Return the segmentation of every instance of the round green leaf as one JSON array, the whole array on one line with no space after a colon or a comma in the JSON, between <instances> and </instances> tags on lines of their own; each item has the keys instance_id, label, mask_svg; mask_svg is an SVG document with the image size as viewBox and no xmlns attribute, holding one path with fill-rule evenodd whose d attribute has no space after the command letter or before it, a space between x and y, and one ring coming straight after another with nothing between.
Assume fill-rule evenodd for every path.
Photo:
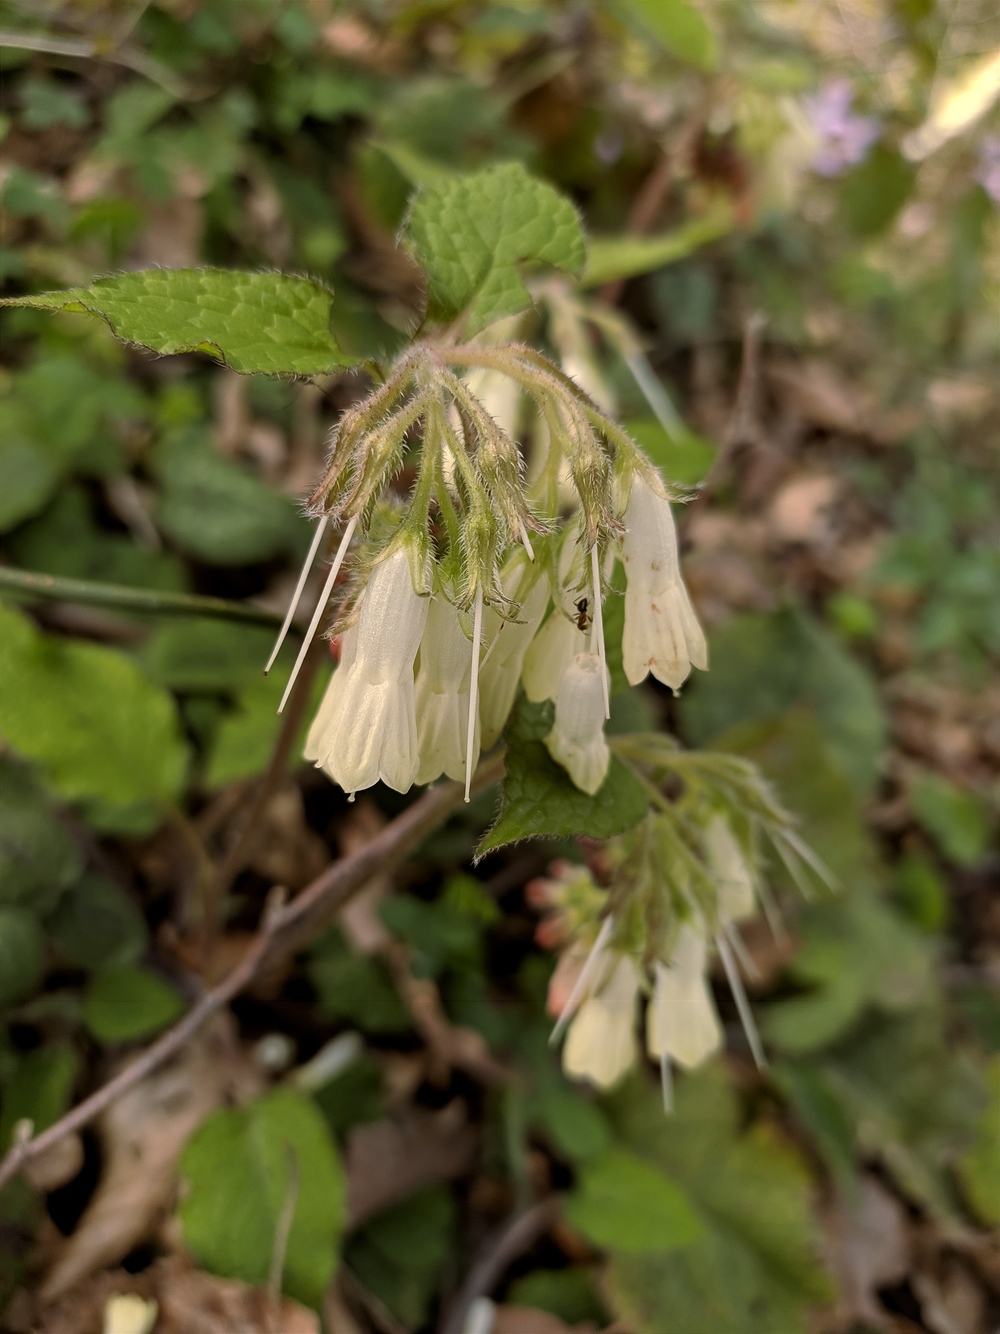
<instances>
[{"instance_id":1,"label":"round green leaf","mask_svg":"<svg viewBox=\"0 0 1000 1334\"><path fill-rule=\"evenodd\" d=\"M649 1163L625 1150L614 1149L587 1162L581 1170L578 1189L567 1201L566 1214L572 1224L597 1245L620 1252L641 1252L670 1250L697 1241L702 1233L702 1227L686 1196L670 1178Z\"/></svg>"},{"instance_id":2,"label":"round green leaf","mask_svg":"<svg viewBox=\"0 0 1000 1334\"><path fill-rule=\"evenodd\" d=\"M180 1166L189 1186L180 1211L186 1242L200 1264L217 1273L261 1285L268 1277L278 1221L287 1199L294 1193L295 1209L286 1253L283 1287L292 1297L318 1308L335 1266L338 1239L344 1216L346 1183L335 1146L321 1114L309 1097L280 1087L245 1107L219 1110L204 1122L187 1145Z\"/></svg>"},{"instance_id":3,"label":"round green leaf","mask_svg":"<svg viewBox=\"0 0 1000 1334\"><path fill-rule=\"evenodd\" d=\"M22 907L0 908L0 1009L20 1000L34 989L40 980L44 969L45 949L44 935L35 917Z\"/></svg>"},{"instance_id":4,"label":"round green leaf","mask_svg":"<svg viewBox=\"0 0 1000 1334\"><path fill-rule=\"evenodd\" d=\"M183 1002L175 990L154 972L134 966L127 966L97 974L91 981L84 1000L84 1019L89 1030L100 1041L109 1043L129 1041L145 1037L163 1028L178 1016L183 1008Z\"/></svg>"},{"instance_id":5,"label":"round green leaf","mask_svg":"<svg viewBox=\"0 0 1000 1334\"><path fill-rule=\"evenodd\" d=\"M113 968L134 963L144 952L148 944L148 933L144 917L138 906L112 881L98 874L87 874L64 895L46 924L51 938L70 962L86 969Z\"/></svg>"}]
</instances>

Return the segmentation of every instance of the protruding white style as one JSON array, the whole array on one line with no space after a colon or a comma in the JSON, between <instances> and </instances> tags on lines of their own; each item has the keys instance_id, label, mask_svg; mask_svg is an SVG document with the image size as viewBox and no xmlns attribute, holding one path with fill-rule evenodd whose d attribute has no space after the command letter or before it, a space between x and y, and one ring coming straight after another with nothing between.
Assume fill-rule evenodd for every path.
<instances>
[{"instance_id":1,"label":"protruding white style","mask_svg":"<svg viewBox=\"0 0 1000 1334\"><path fill-rule=\"evenodd\" d=\"M528 533L527 529L523 521L519 521L520 539L526 553L530 562L534 563L535 558L533 548Z\"/></svg>"},{"instance_id":2,"label":"protruding white style","mask_svg":"<svg viewBox=\"0 0 1000 1334\"><path fill-rule=\"evenodd\" d=\"M557 1043L562 1033L572 1017L580 1001L588 991L600 965L614 926L614 918L610 915L604 919L596 938L578 974L551 1034L549 1040L550 1045Z\"/></svg>"},{"instance_id":3,"label":"protruding white style","mask_svg":"<svg viewBox=\"0 0 1000 1334\"><path fill-rule=\"evenodd\" d=\"M719 919L724 922L738 922L754 916L756 911L753 876L727 820L721 815L714 815L705 831L705 848L708 864L717 888Z\"/></svg>"},{"instance_id":4,"label":"protruding white style","mask_svg":"<svg viewBox=\"0 0 1000 1334\"><path fill-rule=\"evenodd\" d=\"M427 618L428 600L414 592L407 551L400 549L374 566L364 593L357 629L356 651L332 703L322 734L309 737L318 764L349 794L368 787L380 780L399 792L406 792L417 778L418 756L413 667Z\"/></svg>"},{"instance_id":5,"label":"protruding white style","mask_svg":"<svg viewBox=\"0 0 1000 1334\"><path fill-rule=\"evenodd\" d=\"M649 1052L655 1059L662 1060L665 1055L687 1070L698 1066L722 1045L722 1031L706 976L707 962L707 942L690 923L682 926L669 964L657 967L653 997L647 1011L647 1044Z\"/></svg>"},{"instance_id":6,"label":"protruding white style","mask_svg":"<svg viewBox=\"0 0 1000 1334\"><path fill-rule=\"evenodd\" d=\"M623 642L623 666L631 685L640 683L649 672L666 685L678 690L693 666L707 669L707 649L705 639L692 607L680 573L676 531L669 501L655 493L640 475L634 475L624 521L627 530L621 548L627 577Z\"/></svg>"},{"instance_id":7,"label":"protruding white style","mask_svg":"<svg viewBox=\"0 0 1000 1334\"><path fill-rule=\"evenodd\" d=\"M469 640L462 629L456 608L443 597L435 596L430 603L421 645L415 688L418 746L420 759L416 780L419 784L429 783L443 774L457 781L465 781L467 765L466 753L471 661ZM478 755L478 737L473 751Z\"/></svg>"},{"instance_id":8,"label":"protruding white style","mask_svg":"<svg viewBox=\"0 0 1000 1334\"><path fill-rule=\"evenodd\" d=\"M502 731L512 708L525 658L548 604L548 584L544 576L536 579L521 601L515 619L504 621L491 609L484 610L484 637L489 646L481 664L479 713L482 747L487 748L493 745ZM510 596L517 596L516 586L509 589L504 578L504 590Z\"/></svg>"},{"instance_id":9,"label":"protruding white style","mask_svg":"<svg viewBox=\"0 0 1000 1334\"><path fill-rule=\"evenodd\" d=\"M748 1043L756 1065L759 1070L766 1069L767 1062L763 1047L729 942L721 931L716 936L716 944Z\"/></svg>"},{"instance_id":10,"label":"protruding white style","mask_svg":"<svg viewBox=\"0 0 1000 1334\"><path fill-rule=\"evenodd\" d=\"M471 672L468 705L467 740L465 784L464 800L467 804L470 800L471 784L478 726L478 692L483 610L483 602L482 587L477 587L474 608Z\"/></svg>"},{"instance_id":11,"label":"protruding white style","mask_svg":"<svg viewBox=\"0 0 1000 1334\"><path fill-rule=\"evenodd\" d=\"M552 757L567 770L576 787L592 796L604 781L610 762L610 752L604 733L604 685L601 680L606 671L595 653L580 653L575 656L564 673L556 695L554 727L544 742Z\"/></svg>"},{"instance_id":12,"label":"protruding white style","mask_svg":"<svg viewBox=\"0 0 1000 1334\"><path fill-rule=\"evenodd\" d=\"M327 606L337 577L339 573L358 522L357 515L349 520L328 575L281 700L278 710L279 715L283 710Z\"/></svg>"},{"instance_id":13,"label":"protruding white style","mask_svg":"<svg viewBox=\"0 0 1000 1334\"><path fill-rule=\"evenodd\" d=\"M572 1077L584 1078L602 1088L613 1086L634 1063L638 1052L635 1034L636 1006L640 981L637 967L628 955L609 952L604 957L596 983L570 1023L562 1058L564 1071Z\"/></svg>"},{"instance_id":14,"label":"protruding white style","mask_svg":"<svg viewBox=\"0 0 1000 1334\"><path fill-rule=\"evenodd\" d=\"M264 675L268 674L276 658L287 635L328 522L328 516L324 515L319 520L283 623L270 656L264 669Z\"/></svg>"},{"instance_id":15,"label":"protruding white style","mask_svg":"<svg viewBox=\"0 0 1000 1334\"><path fill-rule=\"evenodd\" d=\"M596 542L591 549L591 571L593 595L593 638L596 643L598 656L600 661L604 703L605 719L610 719L609 681L606 660L603 621L602 587L597 546Z\"/></svg>"}]
</instances>

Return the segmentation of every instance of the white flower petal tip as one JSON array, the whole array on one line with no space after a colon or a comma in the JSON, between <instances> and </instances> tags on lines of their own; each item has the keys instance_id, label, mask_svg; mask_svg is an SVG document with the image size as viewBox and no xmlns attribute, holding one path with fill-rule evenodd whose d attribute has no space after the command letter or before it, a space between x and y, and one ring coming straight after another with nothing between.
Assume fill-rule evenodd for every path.
<instances>
[{"instance_id":1,"label":"white flower petal tip","mask_svg":"<svg viewBox=\"0 0 1000 1334\"><path fill-rule=\"evenodd\" d=\"M722 815L715 815L705 830L705 847L708 863L717 887L719 919L724 922L738 922L754 916L756 909L753 877L727 820Z\"/></svg>"},{"instance_id":2,"label":"white flower petal tip","mask_svg":"<svg viewBox=\"0 0 1000 1334\"><path fill-rule=\"evenodd\" d=\"M647 1011L647 1046L651 1057L662 1062L665 1056L687 1070L697 1067L722 1046L723 1033L706 976L707 958L707 942L690 925L683 925L669 965L657 965L654 993Z\"/></svg>"},{"instance_id":3,"label":"white flower petal tip","mask_svg":"<svg viewBox=\"0 0 1000 1334\"><path fill-rule=\"evenodd\" d=\"M635 1033L636 1005L639 987L638 971L629 956L612 954L607 957L599 984L582 1004L570 1023L562 1057L564 1070L569 1077L586 1079L600 1088L609 1088L618 1082L635 1062L638 1048Z\"/></svg>"},{"instance_id":4,"label":"white flower petal tip","mask_svg":"<svg viewBox=\"0 0 1000 1334\"><path fill-rule=\"evenodd\" d=\"M557 692L554 727L544 742L550 755L567 770L575 786L589 795L594 795L604 782L610 763L610 751L604 733L604 684L602 676L606 671L595 654L582 653L575 656L565 670Z\"/></svg>"},{"instance_id":5,"label":"white flower petal tip","mask_svg":"<svg viewBox=\"0 0 1000 1334\"><path fill-rule=\"evenodd\" d=\"M428 600L414 592L407 553L400 549L374 566L363 596L359 620L345 636L345 659L335 673L307 741L307 754L349 794L366 788L380 780L401 793L409 790L417 776L418 756L413 665L427 618Z\"/></svg>"},{"instance_id":6,"label":"white flower petal tip","mask_svg":"<svg viewBox=\"0 0 1000 1334\"><path fill-rule=\"evenodd\" d=\"M650 672L664 684L677 691L694 666L706 671L708 664L707 645L680 574L676 530L669 501L655 493L641 477L634 476L624 519L627 530L621 547L627 578L623 643L623 667L631 685L639 684Z\"/></svg>"},{"instance_id":7,"label":"white flower petal tip","mask_svg":"<svg viewBox=\"0 0 1000 1334\"><path fill-rule=\"evenodd\" d=\"M444 597L431 598L420 648L420 662L415 689L418 744L420 759L416 782L421 785L432 782L443 774L452 779L465 782L471 659L469 641L463 632L456 609ZM479 735L474 740L474 762L479 756Z\"/></svg>"}]
</instances>

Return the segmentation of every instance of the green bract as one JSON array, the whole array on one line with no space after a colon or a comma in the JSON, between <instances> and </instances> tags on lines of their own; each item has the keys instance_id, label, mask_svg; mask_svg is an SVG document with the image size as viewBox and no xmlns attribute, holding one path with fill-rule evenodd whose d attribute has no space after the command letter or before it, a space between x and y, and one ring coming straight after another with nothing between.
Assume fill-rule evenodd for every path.
<instances>
[{"instance_id":1,"label":"green bract","mask_svg":"<svg viewBox=\"0 0 1000 1334\"><path fill-rule=\"evenodd\" d=\"M465 333L471 335L501 317L517 312L531 303L518 270L522 264L550 265L576 275L584 265L585 245L579 217L573 205L550 186L530 176L520 164L509 163L473 174L442 179L420 191L411 209L405 232L412 253L428 276L429 312L437 320L451 320L465 311Z\"/></svg>"},{"instance_id":2,"label":"green bract","mask_svg":"<svg viewBox=\"0 0 1000 1334\"><path fill-rule=\"evenodd\" d=\"M205 352L237 371L310 375L327 373L353 362L337 345L329 329L333 291L313 280L276 273L248 273L206 268L169 270L155 269L100 278L88 287L9 299L4 304L83 312L103 317L118 338L162 354Z\"/></svg>"}]
</instances>

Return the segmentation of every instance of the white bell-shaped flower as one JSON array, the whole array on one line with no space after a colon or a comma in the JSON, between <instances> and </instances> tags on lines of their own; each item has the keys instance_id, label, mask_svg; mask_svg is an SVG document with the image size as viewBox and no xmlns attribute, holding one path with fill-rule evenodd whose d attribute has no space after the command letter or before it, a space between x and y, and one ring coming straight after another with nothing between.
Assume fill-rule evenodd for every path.
<instances>
[{"instance_id":1,"label":"white bell-shaped flower","mask_svg":"<svg viewBox=\"0 0 1000 1334\"><path fill-rule=\"evenodd\" d=\"M577 628L576 624L555 608L531 642L525 656L521 679L528 699L535 704L555 697L566 669L575 656L586 648L587 636Z\"/></svg>"},{"instance_id":2,"label":"white bell-shaped flower","mask_svg":"<svg viewBox=\"0 0 1000 1334\"><path fill-rule=\"evenodd\" d=\"M482 732L482 744L486 749L493 745L502 731L511 710L527 653L534 640L548 602L548 584L544 578L536 578L521 600L516 619L504 621L489 608L484 615L487 649L480 674L480 700L479 715ZM508 596L515 596L516 588L508 588L505 578L504 589ZM522 574L519 561L515 573Z\"/></svg>"},{"instance_id":3,"label":"white bell-shaped flower","mask_svg":"<svg viewBox=\"0 0 1000 1334\"><path fill-rule=\"evenodd\" d=\"M341 636L339 662L331 677L318 710L308 732L302 758L313 763L318 763L320 758L320 746L341 693L348 673L357 655L357 646L360 622L356 621Z\"/></svg>"},{"instance_id":4,"label":"white bell-shaped flower","mask_svg":"<svg viewBox=\"0 0 1000 1334\"><path fill-rule=\"evenodd\" d=\"M654 992L647 1011L647 1046L652 1057L661 1060L668 1057L688 1070L696 1067L721 1046L722 1030L707 979L707 944L705 938L691 925L686 923L681 927L669 965L657 965Z\"/></svg>"},{"instance_id":5,"label":"white bell-shaped flower","mask_svg":"<svg viewBox=\"0 0 1000 1334\"><path fill-rule=\"evenodd\" d=\"M416 781L421 784L430 782L444 774L455 780L465 781L472 647L461 626L456 608L443 597L435 596L431 601L422 640L415 688L419 763ZM474 765L479 753L478 726L474 743Z\"/></svg>"},{"instance_id":6,"label":"white bell-shaped flower","mask_svg":"<svg viewBox=\"0 0 1000 1334\"><path fill-rule=\"evenodd\" d=\"M599 1087L606 1088L616 1083L634 1063L638 1052L635 1031L636 1007L640 981L637 968L630 956L609 952L602 961L595 983L570 1022L562 1056L563 1068L568 1076L587 1079Z\"/></svg>"},{"instance_id":7,"label":"white bell-shaped flower","mask_svg":"<svg viewBox=\"0 0 1000 1334\"><path fill-rule=\"evenodd\" d=\"M623 662L625 673L632 686L642 681L650 671L658 680L677 690L690 672L691 665L707 670L708 659L705 639L680 574L676 531L669 501L657 494L639 475L634 475L624 521L627 530L621 546L627 578L624 615Z\"/></svg>"},{"instance_id":8,"label":"white bell-shaped flower","mask_svg":"<svg viewBox=\"0 0 1000 1334\"><path fill-rule=\"evenodd\" d=\"M552 757L567 770L576 787L592 796L604 781L610 762L610 752L604 733L604 688L601 678L603 667L597 655L592 653L578 653L572 660L564 673L556 695L554 727L544 742Z\"/></svg>"},{"instance_id":9,"label":"white bell-shaped flower","mask_svg":"<svg viewBox=\"0 0 1000 1334\"><path fill-rule=\"evenodd\" d=\"M427 617L428 601L414 590L407 551L400 548L374 566L362 602L353 661L346 670L338 669L341 685L335 691L322 734L310 737L310 749L315 752L317 763L345 790L352 793L382 781L399 792L406 792L417 778L418 758L413 666Z\"/></svg>"},{"instance_id":10,"label":"white bell-shaped flower","mask_svg":"<svg viewBox=\"0 0 1000 1334\"><path fill-rule=\"evenodd\" d=\"M754 916L756 909L753 876L727 820L721 815L714 815L705 831L705 847L708 864L717 887L719 919L724 923L741 921Z\"/></svg>"},{"instance_id":11,"label":"white bell-shaped flower","mask_svg":"<svg viewBox=\"0 0 1000 1334\"><path fill-rule=\"evenodd\" d=\"M581 529L578 521L574 521L567 528L561 544L556 583L552 589L553 611L531 643L525 656L522 679L527 697L533 704L555 698L564 674L572 659L588 647L588 635L577 624L578 612L576 604L584 594L579 592L584 576L584 553L579 541Z\"/></svg>"}]
</instances>

